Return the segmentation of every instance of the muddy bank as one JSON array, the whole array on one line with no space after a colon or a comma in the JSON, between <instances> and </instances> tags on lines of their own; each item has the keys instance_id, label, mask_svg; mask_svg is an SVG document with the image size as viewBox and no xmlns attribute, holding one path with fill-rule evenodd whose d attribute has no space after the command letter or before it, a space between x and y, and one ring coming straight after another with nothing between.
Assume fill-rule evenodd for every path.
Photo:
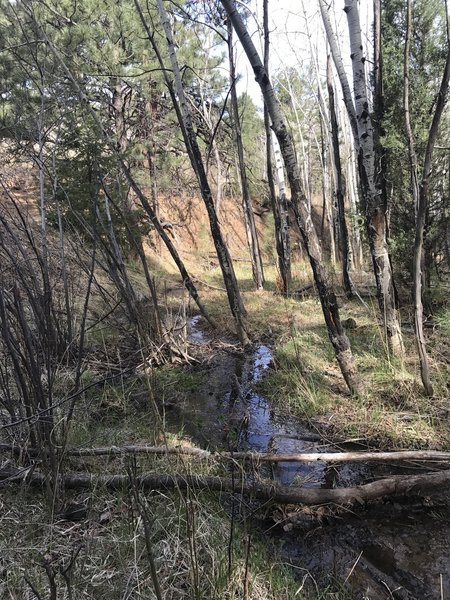
<instances>
[{"instance_id":1,"label":"muddy bank","mask_svg":"<svg viewBox=\"0 0 450 600\"><path fill-rule=\"evenodd\" d=\"M387 503L378 503L355 513L324 507L314 510L295 507L275 511L270 520L255 523L255 527L262 527L268 536L268 542L281 549L283 559L293 565L300 578L310 590L316 585L346 586L353 598L450 599L450 518L448 509L437 509L411 498ZM213 353L205 369L204 383L201 388L188 391L183 399L165 414L168 430L179 431L181 427L198 445L214 449L246 449L271 453L330 452L337 450L333 445L323 443L317 433L274 408L255 388L271 364L272 355L269 347L259 344L246 354L233 347ZM417 467L380 464L299 464L282 462L260 473L264 476L271 476L284 485L301 485L311 487L341 487L363 484L390 474L410 473ZM189 327L191 343L200 349L209 341L202 331L200 317L192 317Z\"/></svg>"},{"instance_id":2,"label":"muddy bank","mask_svg":"<svg viewBox=\"0 0 450 600\"><path fill-rule=\"evenodd\" d=\"M434 514L425 508L418 510L405 508L401 510L388 505L384 507L376 506L357 515L340 516L339 520L319 525L307 532L300 527L287 532L273 531L273 535L281 545L282 557L309 578L315 578L320 584L340 588L343 584L352 590L352 598L359 599L367 598L374 599L395 598L409 600L445 599L450 598L450 552L449 547L450 521L448 516Z\"/></svg>"}]
</instances>

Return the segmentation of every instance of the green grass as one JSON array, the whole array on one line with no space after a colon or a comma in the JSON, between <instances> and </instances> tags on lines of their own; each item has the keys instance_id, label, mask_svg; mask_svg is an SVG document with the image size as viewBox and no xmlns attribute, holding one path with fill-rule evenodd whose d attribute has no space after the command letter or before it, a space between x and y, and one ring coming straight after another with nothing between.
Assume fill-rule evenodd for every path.
<instances>
[{"instance_id":1,"label":"green grass","mask_svg":"<svg viewBox=\"0 0 450 600\"><path fill-rule=\"evenodd\" d=\"M450 430L446 416L450 408L447 385L450 378L450 324L449 311L443 309L435 318L436 328L428 333L432 375L435 386L435 399L429 400L422 392L413 332L404 331L406 357L403 364L389 356L384 333L378 322L378 308L375 299L368 299L365 306L359 301L341 300L341 318L356 318L357 327L347 332L365 390L360 399L350 398L336 363L323 320L320 304L316 298L286 299L275 293L276 270L266 268L267 290L260 292L252 291L251 274L248 265L239 262L237 273L242 285L244 302L248 312L247 323L252 339L270 339L274 347L274 368L270 370L260 387L272 401L301 419L314 420L315 424L340 437L358 437L386 447L450 448ZM203 293L208 306L225 331L233 327L224 293L204 289ZM304 264L296 264L293 271L298 275L294 287L300 287L308 280L309 270ZM220 284L220 274L216 274L215 284Z\"/></svg>"}]
</instances>

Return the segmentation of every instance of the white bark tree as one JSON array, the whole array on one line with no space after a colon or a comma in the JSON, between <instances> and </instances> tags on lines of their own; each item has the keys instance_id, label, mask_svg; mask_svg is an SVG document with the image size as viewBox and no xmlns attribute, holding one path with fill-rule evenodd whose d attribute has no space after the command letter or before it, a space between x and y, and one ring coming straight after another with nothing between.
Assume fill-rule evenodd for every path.
<instances>
[{"instance_id":1,"label":"white bark tree","mask_svg":"<svg viewBox=\"0 0 450 600\"><path fill-rule=\"evenodd\" d=\"M254 72L256 80L260 86L271 121L273 130L277 136L290 184L292 205L296 219L310 262L320 299L329 337L334 349L337 360L344 378L351 392L356 393L360 392L361 386L349 341L342 325L336 296L333 289L330 277L323 264L321 248L308 206L309 204L304 194L294 146L278 101L263 64L248 32L232 0L221 0L239 38Z\"/></svg>"},{"instance_id":2,"label":"white bark tree","mask_svg":"<svg viewBox=\"0 0 450 600\"><path fill-rule=\"evenodd\" d=\"M349 33L353 76L353 83L358 140L358 160L361 185L364 199L366 218L366 225L376 282L378 300L390 351L395 357L402 358L404 354L404 349L398 313L396 306L393 276L389 255L386 210L385 202L376 178L376 163L374 139L374 129L369 106L366 83L365 64L358 7L356 0L345 0L345 10L347 17Z\"/></svg>"}]
</instances>

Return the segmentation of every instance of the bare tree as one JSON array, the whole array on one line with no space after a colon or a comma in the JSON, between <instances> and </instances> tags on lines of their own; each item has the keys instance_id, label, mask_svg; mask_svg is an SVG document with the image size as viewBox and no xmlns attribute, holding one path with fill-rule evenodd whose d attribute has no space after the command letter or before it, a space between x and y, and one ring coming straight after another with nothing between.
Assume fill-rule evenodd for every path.
<instances>
[{"instance_id":1,"label":"bare tree","mask_svg":"<svg viewBox=\"0 0 450 600\"><path fill-rule=\"evenodd\" d=\"M394 282L388 247L388 228L385 198L380 187L380 182L376 175L376 148L374 127L370 113L366 86L365 59L363 52L359 14L356 0L346 0L344 9L347 15L350 40L353 77L353 99L342 59L331 24L325 0L319 0L320 10L337 73L341 84L344 102L350 123L354 144L358 157L358 172L368 238L377 288L377 297L386 333L389 350L395 356L401 358L404 354L404 349L397 308ZM381 73L380 67L374 67L379 77Z\"/></svg>"},{"instance_id":2,"label":"bare tree","mask_svg":"<svg viewBox=\"0 0 450 600\"><path fill-rule=\"evenodd\" d=\"M327 82L329 101L329 108L331 131L332 161L334 176L335 189L334 194L337 207L337 212L339 243L342 261L342 271L344 288L348 296L352 297L354 293L353 284L350 277L351 258L351 254L347 224L345 216L345 206L344 201L345 195L344 182L342 173L341 160L339 141L339 132L335 104L335 99L334 88L331 69L330 57L328 55L327 64Z\"/></svg>"},{"instance_id":3,"label":"bare tree","mask_svg":"<svg viewBox=\"0 0 450 600\"><path fill-rule=\"evenodd\" d=\"M192 121L191 113L183 87L181 74L176 54L172 30L167 13L162 0L157 0L158 9L165 36L172 69L173 83L173 89L170 83L171 96L192 166L197 178L204 203L207 210L212 236L221 268L231 311L235 320L238 336L243 346L247 346L250 342L245 328L244 319L246 312L241 297L231 258L226 244L223 238L205 168ZM135 5L152 46L155 50L156 44L137 0L135 0ZM164 74L167 83L168 79L167 72L164 68ZM161 56L158 51L158 58L162 63Z\"/></svg>"},{"instance_id":4,"label":"bare tree","mask_svg":"<svg viewBox=\"0 0 450 600\"><path fill-rule=\"evenodd\" d=\"M359 145L358 129L355 109L350 86L345 69L344 65L335 34L332 27L328 11L328 6L325 0L319 0L319 5L327 39L341 86L343 95L343 99L347 112L356 149L358 149Z\"/></svg>"},{"instance_id":5,"label":"bare tree","mask_svg":"<svg viewBox=\"0 0 450 600\"><path fill-rule=\"evenodd\" d=\"M269 114L273 129L279 142L291 188L291 201L298 226L309 258L322 307L330 340L333 346L343 376L350 390L355 393L360 392L361 386L350 345L341 322L337 300L330 278L323 264L321 246L312 220L308 202L303 191L295 150L292 140L287 128L279 103L267 74L250 36L232 0L220 0L226 10L254 71L256 80L260 86Z\"/></svg>"},{"instance_id":6,"label":"bare tree","mask_svg":"<svg viewBox=\"0 0 450 600\"><path fill-rule=\"evenodd\" d=\"M409 103L409 60L412 30L412 9L411 0L407 0L406 27L404 54L404 71L403 101L405 120L405 129L408 145L410 168L411 187L416 216L416 224L413 261L413 279L414 315L416 338L420 363L421 380L428 397L434 394L429 372L429 364L423 325L422 276L424 233L426 217L428 206L428 192L432 166L432 157L442 115L445 106L450 77L450 39L448 45L447 57L443 75L434 109L433 118L429 132L422 171L422 177L419 185L418 163L411 121Z\"/></svg>"},{"instance_id":7,"label":"bare tree","mask_svg":"<svg viewBox=\"0 0 450 600\"><path fill-rule=\"evenodd\" d=\"M266 159L267 173L275 231L275 237L278 260L278 266L280 273L284 295L289 295L292 281L289 232L289 223L287 205L284 182L284 176L283 165L280 170L277 166L277 175L279 195L277 197L274 181L274 167L272 157L272 150L273 146L270 125L270 118L267 107L264 105L264 121L266 137ZM268 20L268 0L264 0L263 5L264 54L264 68L269 75L270 39Z\"/></svg>"},{"instance_id":8,"label":"bare tree","mask_svg":"<svg viewBox=\"0 0 450 600\"><path fill-rule=\"evenodd\" d=\"M227 26L228 30L228 48L230 77L231 115L237 153L239 174L242 197L242 203L246 228L247 240L251 258L253 278L257 289L262 289L264 285L264 278L263 267L255 221L249 190L248 181L244 157L244 150L242 138L240 117L238 107L238 101L236 89L236 76L233 43L233 29L231 24L228 20Z\"/></svg>"}]
</instances>

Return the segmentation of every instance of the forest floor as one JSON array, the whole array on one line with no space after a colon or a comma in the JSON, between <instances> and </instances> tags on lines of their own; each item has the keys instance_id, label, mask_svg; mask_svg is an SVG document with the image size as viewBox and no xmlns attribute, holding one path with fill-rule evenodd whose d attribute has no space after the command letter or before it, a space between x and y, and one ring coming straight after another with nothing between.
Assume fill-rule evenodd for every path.
<instances>
[{"instance_id":1,"label":"forest floor","mask_svg":"<svg viewBox=\"0 0 450 600\"><path fill-rule=\"evenodd\" d=\"M447 498L406 501L405 507L395 503L352 510L324 507L301 510L263 504L225 493L194 490L155 491L146 495L137 490L110 492L99 485L88 491L67 491L63 502L58 497L52 504L30 487L2 487L0 498L0 597L13 599L58 598L132 599L163 598L274 600L290 599L421 598L428 583L433 587L427 598L444 598L438 587L450 595L450 572L440 564L450 529L450 509ZM264 367L264 376L247 380L246 393L261 396L283 426L296 424L335 448L351 444L364 449L423 449L450 450L450 309L442 302L427 330L435 395L430 401L421 390L409 308L401 310L407 354L402 365L388 356L369 274L354 276L361 298L350 301L340 294L342 317L355 319L348 332L366 391L357 399L348 394L334 358L307 265L295 263L294 297L286 299L278 293L276 269L266 266L266 290L254 292L250 268L244 257L234 263L247 310L249 333L256 347L268 348L271 358ZM228 397L241 388L247 365L254 366L237 347L221 275L207 245L193 248L189 268L196 278L203 300L220 327L215 331L196 319L194 333L204 340L201 344L188 333L182 341L190 361L143 369L145 351L131 359L124 349L123 332L114 316L88 331L88 361L83 370L83 384L87 386L105 372L115 374L114 380L90 387L78 402L69 441L71 447L121 446L131 444L158 444L227 447L237 426L219 420L209 398ZM64 472L100 474L126 473L132 483L136 474L147 472L230 476L228 467L190 456L67 457ZM168 326L190 325L197 310L181 287L175 270L155 243L149 258ZM406 555L435 556L432 584L422 572L428 565L415 563L416 581L402 565ZM145 279L137 263L128 264L133 285L145 295ZM196 403L205 402L197 422L181 410ZM64 389L72 374L62 367L55 385ZM427 536L431 530L436 544L425 552L419 529ZM398 521L398 530L380 531L380 523ZM407 592L392 595L392 585L399 582ZM197 436L201 423L209 416L209 425ZM359 559L354 548L365 538ZM324 581L317 566L330 570ZM405 541L405 533L413 522L416 527ZM217 437L218 429L227 432L226 439ZM397 544L403 544L401 556L394 552ZM373 586L367 593L367 571ZM408 546L411 536L417 538L415 547Z\"/></svg>"}]
</instances>

